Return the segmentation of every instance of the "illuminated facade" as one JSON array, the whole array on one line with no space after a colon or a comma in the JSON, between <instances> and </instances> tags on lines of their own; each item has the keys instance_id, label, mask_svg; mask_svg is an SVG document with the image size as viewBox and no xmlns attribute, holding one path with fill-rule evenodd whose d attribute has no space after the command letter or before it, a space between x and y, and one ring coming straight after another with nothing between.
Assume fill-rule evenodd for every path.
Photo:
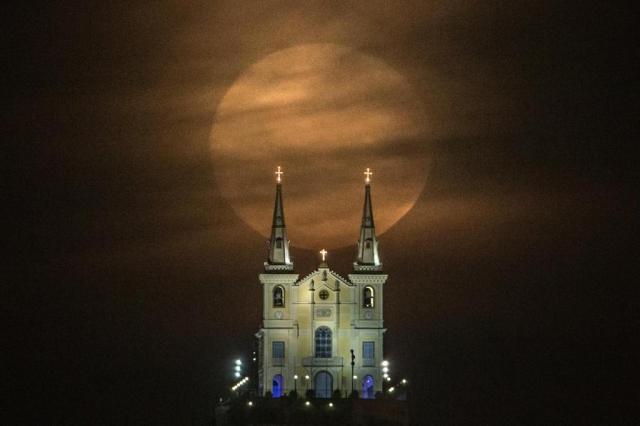
<instances>
[{"instance_id":1,"label":"illuminated facade","mask_svg":"<svg viewBox=\"0 0 640 426\"><path fill-rule=\"evenodd\" d=\"M268 257L264 265L265 271L259 277L263 292L263 325L257 334L259 351L258 350L259 395L270 392L275 398L296 389L299 395L311 389L317 397L331 397L336 390L343 396L349 395L352 389L357 390L362 398L373 398L375 393L382 390L382 372L380 366L383 359L383 291L387 276L383 273L375 230L371 200L370 171L366 171L364 207L356 258L352 272L345 278L330 269L325 260L326 251L321 251L323 260L316 270L302 277L294 271L294 264L290 255L283 209L281 171L278 167L275 203ZM355 358L352 375L352 351Z\"/></svg>"}]
</instances>

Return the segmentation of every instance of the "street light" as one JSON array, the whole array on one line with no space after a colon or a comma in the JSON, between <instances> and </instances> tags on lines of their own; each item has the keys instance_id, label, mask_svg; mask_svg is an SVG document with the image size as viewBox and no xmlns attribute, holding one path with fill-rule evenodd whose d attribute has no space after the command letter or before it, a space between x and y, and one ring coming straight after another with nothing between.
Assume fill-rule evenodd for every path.
<instances>
[{"instance_id":1,"label":"street light","mask_svg":"<svg viewBox=\"0 0 640 426\"><path fill-rule=\"evenodd\" d=\"M242 375L242 362L240 359L236 359L234 363L235 364L234 369L234 375L236 378L240 378Z\"/></svg>"},{"instance_id":2,"label":"street light","mask_svg":"<svg viewBox=\"0 0 640 426\"><path fill-rule=\"evenodd\" d=\"M249 377L247 376L237 383L230 389L233 391L235 391L246 383L249 379Z\"/></svg>"},{"instance_id":3,"label":"street light","mask_svg":"<svg viewBox=\"0 0 640 426\"><path fill-rule=\"evenodd\" d=\"M296 374L295 373L293 377L294 379L294 391L297 395L297 385L298 375Z\"/></svg>"},{"instance_id":4,"label":"street light","mask_svg":"<svg viewBox=\"0 0 640 426\"><path fill-rule=\"evenodd\" d=\"M381 365L381 368L383 380L383 386L385 381L389 382L391 379L389 375L390 370L389 367L390 364L388 360L383 360L380 365ZM382 390L384 391L384 385Z\"/></svg>"},{"instance_id":5,"label":"street light","mask_svg":"<svg viewBox=\"0 0 640 426\"><path fill-rule=\"evenodd\" d=\"M354 380L355 378L354 373L355 357L354 350L352 349L350 349L351 357L351 369L352 377L351 388L351 392L353 395L354 387Z\"/></svg>"}]
</instances>

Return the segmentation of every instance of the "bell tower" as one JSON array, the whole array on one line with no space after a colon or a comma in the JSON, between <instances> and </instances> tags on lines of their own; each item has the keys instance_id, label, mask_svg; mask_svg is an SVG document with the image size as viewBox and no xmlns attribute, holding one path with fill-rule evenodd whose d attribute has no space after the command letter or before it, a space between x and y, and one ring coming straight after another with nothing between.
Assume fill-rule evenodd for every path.
<instances>
[{"instance_id":1,"label":"bell tower","mask_svg":"<svg viewBox=\"0 0 640 426\"><path fill-rule=\"evenodd\" d=\"M282 197L282 174L285 174L278 165L276 173L276 193L274 210L272 223L271 236L269 242L269 247L268 260L264 265L266 271L293 271L293 263L291 259L289 247L289 242L287 235Z\"/></svg>"},{"instance_id":2,"label":"bell tower","mask_svg":"<svg viewBox=\"0 0 640 426\"><path fill-rule=\"evenodd\" d=\"M354 267L355 272L376 271L381 271L382 267L378 247L378 242L376 237L371 198L371 192L370 185L372 173L368 167L364 173L365 177L365 194L363 212L359 239L357 245L357 257Z\"/></svg>"}]
</instances>

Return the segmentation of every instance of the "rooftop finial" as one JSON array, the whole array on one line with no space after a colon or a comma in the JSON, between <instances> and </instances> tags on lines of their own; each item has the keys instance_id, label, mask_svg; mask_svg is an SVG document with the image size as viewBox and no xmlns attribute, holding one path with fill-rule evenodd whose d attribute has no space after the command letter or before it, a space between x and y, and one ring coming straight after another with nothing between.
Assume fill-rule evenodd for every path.
<instances>
[{"instance_id":1,"label":"rooftop finial","mask_svg":"<svg viewBox=\"0 0 640 426\"><path fill-rule=\"evenodd\" d=\"M277 170L275 173L277 177L277 183L280 183L281 181L281 175L285 173L281 171L281 166L279 166L278 165Z\"/></svg>"},{"instance_id":2,"label":"rooftop finial","mask_svg":"<svg viewBox=\"0 0 640 426\"><path fill-rule=\"evenodd\" d=\"M373 173L373 172L370 171L370 167L369 169L368 167L364 173L365 177L365 183L368 184L369 184L371 179L370 178Z\"/></svg>"},{"instance_id":3,"label":"rooftop finial","mask_svg":"<svg viewBox=\"0 0 640 426\"><path fill-rule=\"evenodd\" d=\"M323 249L319 252L322 256L322 260L323 262L327 259L325 259L326 255L328 252L324 249Z\"/></svg>"}]
</instances>

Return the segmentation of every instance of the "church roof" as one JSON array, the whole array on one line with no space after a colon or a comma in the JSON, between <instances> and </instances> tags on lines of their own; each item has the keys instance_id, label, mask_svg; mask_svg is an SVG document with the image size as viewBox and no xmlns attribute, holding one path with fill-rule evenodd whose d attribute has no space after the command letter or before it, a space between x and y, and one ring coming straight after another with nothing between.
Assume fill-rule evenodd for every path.
<instances>
[{"instance_id":1,"label":"church roof","mask_svg":"<svg viewBox=\"0 0 640 426\"><path fill-rule=\"evenodd\" d=\"M321 269L316 269L302 278L301 278L294 283L294 285L299 285L314 276L321 273ZM334 277L347 284L352 285L351 281L343 277L336 272L330 269L327 271Z\"/></svg>"}]
</instances>

